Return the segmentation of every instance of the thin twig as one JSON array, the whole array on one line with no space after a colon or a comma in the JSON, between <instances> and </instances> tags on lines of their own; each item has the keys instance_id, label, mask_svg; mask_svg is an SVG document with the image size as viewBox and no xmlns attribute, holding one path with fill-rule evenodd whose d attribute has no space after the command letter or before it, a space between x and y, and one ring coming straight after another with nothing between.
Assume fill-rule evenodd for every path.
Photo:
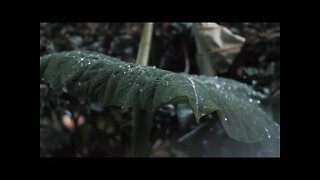
<instances>
[{"instance_id":1,"label":"thin twig","mask_svg":"<svg viewBox=\"0 0 320 180\"><path fill-rule=\"evenodd\" d=\"M186 134L177 140L179 143L180 143L188 139L198 132L203 128L207 126L208 125L208 121L206 122L202 124L201 124L194 129L190 132Z\"/></svg>"}]
</instances>

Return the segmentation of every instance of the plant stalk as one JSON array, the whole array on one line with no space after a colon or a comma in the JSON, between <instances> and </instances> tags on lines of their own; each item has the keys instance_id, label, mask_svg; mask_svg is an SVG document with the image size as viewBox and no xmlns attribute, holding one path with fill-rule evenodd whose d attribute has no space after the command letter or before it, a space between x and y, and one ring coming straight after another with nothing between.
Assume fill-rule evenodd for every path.
<instances>
[{"instance_id":1,"label":"plant stalk","mask_svg":"<svg viewBox=\"0 0 320 180\"><path fill-rule=\"evenodd\" d=\"M139 108L133 108L133 125L132 140L131 149L129 154L133 157L145 157L149 156L150 152L150 137L152 125L153 117L153 113L151 112L146 111ZM147 66L149 58L151 43L153 28L153 23L144 23L144 27L141 38L139 46L138 55L136 60L136 64L138 65Z\"/></svg>"},{"instance_id":2,"label":"plant stalk","mask_svg":"<svg viewBox=\"0 0 320 180\"><path fill-rule=\"evenodd\" d=\"M153 23L144 23L144 27L141 38L139 46L138 55L136 60L136 64L139 65L147 66L148 65L148 61L150 52L151 43L153 28Z\"/></svg>"},{"instance_id":3,"label":"plant stalk","mask_svg":"<svg viewBox=\"0 0 320 180\"><path fill-rule=\"evenodd\" d=\"M154 112L150 112L143 110L139 108L134 108L133 111L133 132L131 150L131 156L134 157L148 157L150 153L150 138L152 125L153 117Z\"/></svg>"}]
</instances>

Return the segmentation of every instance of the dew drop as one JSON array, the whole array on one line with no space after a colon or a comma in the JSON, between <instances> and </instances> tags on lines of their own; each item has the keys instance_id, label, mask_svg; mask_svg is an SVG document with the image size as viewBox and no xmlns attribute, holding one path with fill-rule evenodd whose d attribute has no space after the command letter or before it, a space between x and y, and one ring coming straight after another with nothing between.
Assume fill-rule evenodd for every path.
<instances>
[{"instance_id":1,"label":"dew drop","mask_svg":"<svg viewBox=\"0 0 320 180\"><path fill-rule=\"evenodd\" d=\"M250 97L249 102L253 102L253 98L252 100Z\"/></svg>"},{"instance_id":2,"label":"dew drop","mask_svg":"<svg viewBox=\"0 0 320 180\"><path fill-rule=\"evenodd\" d=\"M252 80L252 85L256 85L257 83L257 81L256 80Z\"/></svg>"},{"instance_id":3,"label":"dew drop","mask_svg":"<svg viewBox=\"0 0 320 180\"><path fill-rule=\"evenodd\" d=\"M141 92L142 92L142 89L138 90Z\"/></svg>"},{"instance_id":4,"label":"dew drop","mask_svg":"<svg viewBox=\"0 0 320 180\"><path fill-rule=\"evenodd\" d=\"M226 121L229 119L225 118L223 119Z\"/></svg>"},{"instance_id":5,"label":"dew drop","mask_svg":"<svg viewBox=\"0 0 320 180\"><path fill-rule=\"evenodd\" d=\"M271 91L267 88L263 88L263 92L266 94L269 94L270 92Z\"/></svg>"},{"instance_id":6,"label":"dew drop","mask_svg":"<svg viewBox=\"0 0 320 180\"><path fill-rule=\"evenodd\" d=\"M66 93L68 93L68 91L66 87L63 87L62 91Z\"/></svg>"},{"instance_id":7,"label":"dew drop","mask_svg":"<svg viewBox=\"0 0 320 180\"><path fill-rule=\"evenodd\" d=\"M205 145L208 145L208 141L207 140L203 140L202 144L203 142L203 145L207 146Z\"/></svg>"}]
</instances>

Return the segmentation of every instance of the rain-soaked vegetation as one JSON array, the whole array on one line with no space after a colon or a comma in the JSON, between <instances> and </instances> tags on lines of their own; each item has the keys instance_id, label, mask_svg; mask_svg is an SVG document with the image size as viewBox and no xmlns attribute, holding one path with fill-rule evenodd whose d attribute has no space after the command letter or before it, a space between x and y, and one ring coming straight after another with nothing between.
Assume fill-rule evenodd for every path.
<instances>
[{"instance_id":1,"label":"rain-soaked vegetation","mask_svg":"<svg viewBox=\"0 0 320 180\"><path fill-rule=\"evenodd\" d=\"M140 38L146 34L143 30L144 23L123 23L119 24L107 23L40 23L40 157L280 157L280 23L154 23L150 35L151 43L147 46L151 50L147 65L139 65L141 49Z\"/></svg>"}]
</instances>

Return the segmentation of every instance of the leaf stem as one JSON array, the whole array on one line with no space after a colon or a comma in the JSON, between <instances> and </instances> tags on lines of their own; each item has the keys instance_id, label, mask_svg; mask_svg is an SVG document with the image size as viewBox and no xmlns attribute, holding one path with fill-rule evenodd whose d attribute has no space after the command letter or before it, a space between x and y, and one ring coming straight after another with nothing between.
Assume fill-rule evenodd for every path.
<instances>
[{"instance_id":1,"label":"leaf stem","mask_svg":"<svg viewBox=\"0 0 320 180\"><path fill-rule=\"evenodd\" d=\"M153 23L144 23L144 27L141 38L139 46L138 55L136 60L136 64L146 66L148 65L149 56L150 52L151 43L153 28Z\"/></svg>"},{"instance_id":2,"label":"leaf stem","mask_svg":"<svg viewBox=\"0 0 320 180\"><path fill-rule=\"evenodd\" d=\"M139 108L134 108L133 111L133 126L132 139L131 150L130 152L132 157L145 157L149 155L150 147L150 137L152 125L153 117L153 113L151 112L146 111ZM144 27L141 38L139 46L138 55L136 60L136 64L138 65L147 66L149 58L151 43L153 28L153 23L144 23Z\"/></svg>"},{"instance_id":3,"label":"leaf stem","mask_svg":"<svg viewBox=\"0 0 320 180\"><path fill-rule=\"evenodd\" d=\"M136 157L146 157L149 155L150 151L150 137L152 125L153 117L154 112L149 112L141 109L139 108L134 108L133 111L133 130L132 139L131 152L131 156Z\"/></svg>"}]
</instances>

